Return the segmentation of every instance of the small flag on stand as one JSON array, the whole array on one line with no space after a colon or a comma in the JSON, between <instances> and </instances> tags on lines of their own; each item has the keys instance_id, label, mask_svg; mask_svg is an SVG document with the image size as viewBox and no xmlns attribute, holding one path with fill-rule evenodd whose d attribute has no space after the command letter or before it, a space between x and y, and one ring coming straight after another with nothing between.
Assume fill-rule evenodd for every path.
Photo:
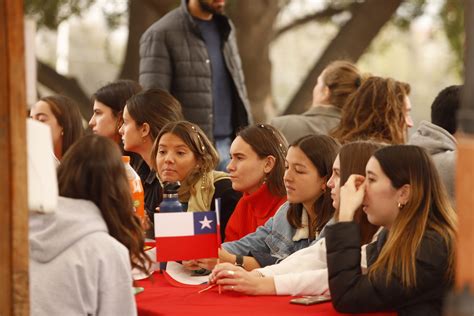
<instances>
[{"instance_id":1,"label":"small flag on stand","mask_svg":"<svg viewBox=\"0 0 474 316\"><path fill-rule=\"evenodd\" d=\"M218 234L216 212L210 211L206 212L191 212L157 213L154 214L156 246L157 250L157 260L161 262L197 259L204 258L214 258L218 257Z\"/></svg>"},{"instance_id":2,"label":"small flag on stand","mask_svg":"<svg viewBox=\"0 0 474 316\"><path fill-rule=\"evenodd\" d=\"M221 241L220 226L220 222L221 202L221 198L216 198L215 201L215 208L217 220L217 246L220 250L221 246ZM221 294L222 290L221 285L218 285L218 293ZM217 265L220 262L219 257L217 259ZM210 288L213 286L211 284L211 287L207 287Z\"/></svg>"},{"instance_id":3,"label":"small flag on stand","mask_svg":"<svg viewBox=\"0 0 474 316\"><path fill-rule=\"evenodd\" d=\"M220 248L222 243L220 229L220 222L221 204L221 198L216 198L215 201L215 206L216 220L217 226L216 231L217 229L217 236L216 234L217 240L217 248Z\"/></svg>"}]
</instances>

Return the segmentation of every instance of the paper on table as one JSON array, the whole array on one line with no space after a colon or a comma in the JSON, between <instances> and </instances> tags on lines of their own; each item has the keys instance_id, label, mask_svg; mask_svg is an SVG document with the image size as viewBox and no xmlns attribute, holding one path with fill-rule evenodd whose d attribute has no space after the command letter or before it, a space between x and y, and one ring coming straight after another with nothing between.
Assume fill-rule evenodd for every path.
<instances>
[{"instance_id":1,"label":"paper on table","mask_svg":"<svg viewBox=\"0 0 474 316\"><path fill-rule=\"evenodd\" d=\"M159 264L155 261L156 257L156 248L154 247L144 252L150 257L152 261L151 265L149 267L149 272L150 273L146 274L137 269L136 268L132 269L132 275L134 280L140 280L148 278L153 272L159 270Z\"/></svg>"},{"instance_id":2,"label":"paper on table","mask_svg":"<svg viewBox=\"0 0 474 316\"><path fill-rule=\"evenodd\" d=\"M204 284L208 282L209 276L196 276L192 275L192 271L186 269L178 262L171 261L167 263L166 272L175 280L181 283L189 285L199 285Z\"/></svg>"}]
</instances>

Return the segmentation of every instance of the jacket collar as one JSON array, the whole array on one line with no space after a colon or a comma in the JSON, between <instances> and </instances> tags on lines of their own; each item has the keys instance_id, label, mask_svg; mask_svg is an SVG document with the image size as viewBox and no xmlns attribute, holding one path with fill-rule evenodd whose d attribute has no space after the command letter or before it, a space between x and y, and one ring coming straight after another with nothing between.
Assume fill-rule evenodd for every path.
<instances>
[{"instance_id":1,"label":"jacket collar","mask_svg":"<svg viewBox=\"0 0 474 316\"><path fill-rule=\"evenodd\" d=\"M331 105L327 106L312 106L310 109L303 113L303 115L308 116L319 116L321 115L335 117L340 118L341 116L341 109Z\"/></svg>"},{"instance_id":2,"label":"jacket collar","mask_svg":"<svg viewBox=\"0 0 474 316\"><path fill-rule=\"evenodd\" d=\"M193 17L189 11L188 4L189 0L181 0L180 11L191 27L191 30L198 36L202 37L201 32ZM229 20L226 16L219 14L214 14L215 19L219 25L219 29L221 32L221 37L226 41L231 31L231 27L229 21Z\"/></svg>"},{"instance_id":3,"label":"jacket collar","mask_svg":"<svg viewBox=\"0 0 474 316\"><path fill-rule=\"evenodd\" d=\"M307 239L309 238L309 234L308 215L306 210L303 206L301 217L301 221L302 227L298 227L295 232L293 236L292 240L296 242L303 239Z\"/></svg>"}]
</instances>

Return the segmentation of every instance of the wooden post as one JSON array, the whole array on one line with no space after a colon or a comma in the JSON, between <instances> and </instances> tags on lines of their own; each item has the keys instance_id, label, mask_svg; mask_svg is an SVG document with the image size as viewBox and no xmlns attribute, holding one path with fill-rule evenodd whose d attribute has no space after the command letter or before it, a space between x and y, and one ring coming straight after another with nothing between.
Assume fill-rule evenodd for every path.
<instances>
[{"instance_id":1,"label":"wooden post","mask_svg":"<svg viewBox=\"0 0 474 316\"><path fill-rule=\"evenodd\" d=\"M456 184L456 202L459 219L458 254L457 267L457 276L456 283L458 290L468 285L473 296L474 294L474 214L473 210L474 202L474 197L472 193L474 186L474 28L474 3L470 0L464 1L465 11L465 22L466 40L465 63L465 82L463 93L462 107L459 111L458 118L458 125L461 132L458 138L458 154Z\"/></svg>"},{"instance_id":2,"label":"wooden post","mask_svg":"<svg viewBox=\"0 0 474 316\"><path fill-rule=\"evenodd\" d=\"M464 0L465 18L466 45L465 56L465 80L461 107L458 112L458 131L457 135L458 145L458 157L456 167L456 204L458 216L458 224L456 279L455 290L446 298L444 316L459 316L474 315L474 234L473 230L474 222L473 208L474 204L474 196L472 192L474 185L474 67L474 2L470 0Z\"/></svg>"},{"instance_id":3,"label":"wooden post","mask_svg":"<svg viewBox=\"0 0 474 316\"><path fill-rule=\"evenodd\" d=\"M28 292L28 224L27 195L26 129L25 67L24 62L24 29L23 0L0 0L0 165L0 309L0 316L29 315Z\"/></svg>"}]
</instances>

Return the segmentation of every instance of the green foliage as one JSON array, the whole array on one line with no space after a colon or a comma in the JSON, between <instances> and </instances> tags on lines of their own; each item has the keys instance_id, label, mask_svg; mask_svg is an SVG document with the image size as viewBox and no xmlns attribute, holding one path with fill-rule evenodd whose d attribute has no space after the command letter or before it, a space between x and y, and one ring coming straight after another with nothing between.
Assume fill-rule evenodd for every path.
<instances>
[{"instance_id":1,"label":"green foliage","mask_svg":"<svg viewBox=\"0 0 474 316\"><path fill-rule=\"evenodd\" d=\"M109 29L115 29L121 25L128 23L129 11L129 0L108 0L107 4L102 6L102 11L106 19Z\"/></svg>"},{"instance_id":2,"label":"green foliage","mask_svg":"<svg viewBox=\"0 0 474 316\"><path fill-rule=\"evenodd\" d=\"M94 0L25 0L25 13L30 16L34 17L40 27L45 27L51 29L56 29L61 22L71 16L80 16L83 11L91 6L96 1Z\"/></svg>"},{"instance_id":3,"label":"green foliage","mask_svg":"<svg viewBox=\"0 0 474 316\"><path fill-rule=\"evenodd\" d=\"M420 16L424 13L426 5L426 0L407 0L402 3L398 9L393 19L394 24L399 27L403 30L408 30L411 23L414 19Z\"/></svg>"},{"instance_id":4,"label":"green foliage","mask_svg":"<svg viewBox=\"0 0 474 316\"><path fill-rule=\"evenodd\" d=\"M458 73L462 76L463 74L463 67L465 38L464 15L464 9L463 0L446 0L445 4L441 11L441 18L447 38L452 48L456 55L457 59L455 66Z\"/></svg>"},{"instance_id":5,"label":"green foliage","mask_svg":"<svg viewBox=\"0 0 474 316\"><path fill-rule=\"evenodd\" d=\"M444 0L438 17L441 22L448 41L456 57L456 61L454 65L458 74L461 76L463 75L463 59L465 34L464 23L464 0ZM412 21L426 12L426 8L429 1L425 0L405 0L403 4L400 7L393 19L393 21L399 28L407 31Z\"/></svg>"}]
</instances>

